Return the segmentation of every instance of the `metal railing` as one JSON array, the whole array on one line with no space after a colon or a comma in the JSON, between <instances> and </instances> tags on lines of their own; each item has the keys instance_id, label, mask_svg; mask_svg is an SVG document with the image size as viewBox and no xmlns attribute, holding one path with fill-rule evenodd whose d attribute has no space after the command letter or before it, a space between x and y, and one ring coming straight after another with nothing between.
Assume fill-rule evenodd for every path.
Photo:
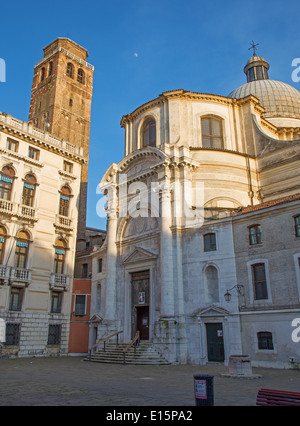
<instances>
[{"instance_id":1,"label":"metal railing","mask_svg":"<svg viewBox=\"0 0 300 426\"><path fill-rule=\"evenodd\" d=\"M136 349L137 347L140 343L140 331L137 331L137 332L134 338L123 351L123 363L126 364L126 354L131 347L134 346L134 352L136 355Z\"/></svg>"},{"instance_id":2,"label":"metal railing","mask_svg":"<svg viewBox=\"0 0 300 426\"><path fill-rule=\"evenodd\" d=\"M119 335L123 333L123 331L119 331L119 332L114 333L108 336L107 337L100 340L90 348L89 349L89 357L91 360L92 351L101 344L103 343L104 345L103 349L105 353L106 351L106 342L112 338L113 337L117 336L117 346L119 343Z\"/></svg>"}]
</instances>

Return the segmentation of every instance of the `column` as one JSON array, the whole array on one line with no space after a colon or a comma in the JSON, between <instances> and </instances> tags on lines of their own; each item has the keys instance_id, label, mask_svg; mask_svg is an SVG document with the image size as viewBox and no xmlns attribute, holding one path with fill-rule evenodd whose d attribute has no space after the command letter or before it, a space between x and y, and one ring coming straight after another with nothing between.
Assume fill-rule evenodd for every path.
<instances>
[{"instance_id":1,"label":"column","mask_svg":"<svg viewBox=\"0 0 300 426\"><path fill-rule=\"evenodd\" d=\"M174 316L174 297L173 264L172 241L172 233L171 229L172 223L171 200L170 184L167 170L165 172L165 179L162 185L161 198L161 257L160 255L161 267L161 316Z\"/></svg>"},{"instance_id":2,"label":"column","mask_svg":"<svg viewBox=\"0 0 300 426\"><path fill-rule=\"evenodd\" d=\"M112 184L109 189L108 194L108 207L107 211L108 215L107 230L107 268L106 285L105 308L105 320L116 320L116 291L117 269L117 249L116 240L118 220L117 213L117 209L116 188L115 184Z\"/></svg>"}]
</instances>

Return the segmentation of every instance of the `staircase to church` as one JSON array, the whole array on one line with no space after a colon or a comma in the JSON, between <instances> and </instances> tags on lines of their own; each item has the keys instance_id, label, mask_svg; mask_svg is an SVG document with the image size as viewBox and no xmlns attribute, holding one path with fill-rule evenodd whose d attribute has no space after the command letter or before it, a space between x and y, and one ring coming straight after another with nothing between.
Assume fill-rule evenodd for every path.
<instances>
[{"instance_id":1,"label":"staircase to church","mask_svg":"<svg viewBox=\"0 0 300 426\"><path fill-rule=\"evenodd\" d=\"M161 354L159 354L150 342L142 341L136 348L132 347L128 349L128 344L124 344L110 343L105 346L105 352L103 348L92 354L85 359L85 361L104 363L119 364L124 364L124 350L127 349L125 357L125 364L132 365L171 365Z\"/></svg>"}]
</instances>

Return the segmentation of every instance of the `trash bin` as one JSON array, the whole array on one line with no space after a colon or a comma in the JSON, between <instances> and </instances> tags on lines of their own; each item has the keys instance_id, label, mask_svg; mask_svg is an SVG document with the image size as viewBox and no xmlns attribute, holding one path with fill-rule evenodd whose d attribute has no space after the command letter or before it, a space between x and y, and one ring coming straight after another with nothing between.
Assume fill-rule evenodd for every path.
<instances>
[{"instance_id":1,"label":"trash bin","mask_svg":"<svg viewBox=\"0 0 300 426\"><path fill-rule=\"evenodd\" d=\"M214 377L209 375L194 375L194 379L195 401L195 405L198 406L214 406Z\"/></svg>"}]
</instances>

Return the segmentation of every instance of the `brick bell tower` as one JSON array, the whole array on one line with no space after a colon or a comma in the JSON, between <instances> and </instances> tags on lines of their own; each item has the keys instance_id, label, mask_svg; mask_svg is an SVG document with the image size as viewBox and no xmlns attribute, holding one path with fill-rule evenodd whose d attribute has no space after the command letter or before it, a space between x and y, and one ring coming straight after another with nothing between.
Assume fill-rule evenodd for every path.
<instances>
[{"instance_id":1,"label":"brick bell tower","mask_svg":"<svg viewBox=\"0 0 300 426\"><path fill-rule=\"evenodd\" d=\"M59 138L83 148L83 155L88 159L89 153L90 125L94 67L86 62L88 55L88 51L68 38L58 38L43 49L45 57L35 65L30 104L29 120L36 128L46 131ZM88 169L87 164L82 167L81 182L81 191L79 205L78 233L77 237L78 242L85 240Z\"/></svg>"}]
</instances>

